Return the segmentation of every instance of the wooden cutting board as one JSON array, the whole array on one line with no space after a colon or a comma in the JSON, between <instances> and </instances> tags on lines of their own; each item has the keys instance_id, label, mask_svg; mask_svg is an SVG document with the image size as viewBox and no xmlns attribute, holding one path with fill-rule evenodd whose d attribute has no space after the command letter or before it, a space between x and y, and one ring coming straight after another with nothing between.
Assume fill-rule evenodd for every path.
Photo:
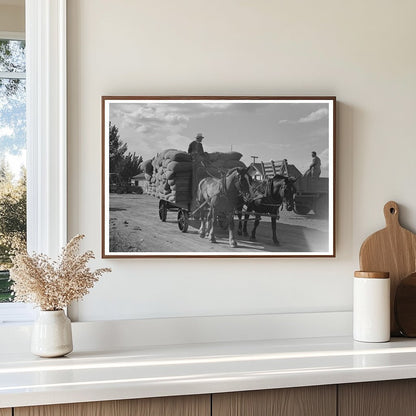
<instances>
[{"instance_id":1,"label":"wooden cutting board","mask_svg":"<svg viewBox=\"0 0 416 416\"><path fill-rule=\"evenodd\" d=\"M391 292L390 296L391 302L391 336L397 336L401 334L394 318L394 302L397 287L401 279L416 271L416 235L401 226L399 220L399 208L396 202L390 201L385 204L384 209L384 214L386 222L386 228L376 232L368 237L362 244L359 257L360 267L361 271L381 271L390 273L391 285Z\"/></svg>"}]
</instances>

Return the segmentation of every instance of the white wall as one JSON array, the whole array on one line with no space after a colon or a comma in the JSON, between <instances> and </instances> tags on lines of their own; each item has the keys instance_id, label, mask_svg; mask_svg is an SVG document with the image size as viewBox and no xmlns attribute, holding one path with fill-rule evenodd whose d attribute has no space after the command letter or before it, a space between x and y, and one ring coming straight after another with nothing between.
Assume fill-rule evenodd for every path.
<instances>
[{"instance_id":1,"label":"white wall","mask_svg":"<svg viewBox=\"0 0 416 416\"><path fill-rule=\"evenodd\" d=\"M11 1L6 4L0 4L0 32L25 32L25 17L24 4L20 1L16 1L15 4Z\"/></svg>"},{"instance_id":2,"label":"white wall","mask_svg":"<svg viewBox=\"0 0 416 416\"><path fill-rule=\"evenodd\" d=\"M69 237L81 231L87 235L84 247L93 249L99 259L101 242L100 219L101 202L100 97L106 95L335 95L338 99L337 125L337 258L331 259L139 259L96 260L95 266L112 266L113 273L104 277L71 314L82 321L91 320L179 316L352 310L351 278L358 265L358 253L361 242L370 233L384 226L383 204L392 198L401 205L402 223L415 231L416 221L415 179L416 175L416 27L414 20L416 5L415 1L355 0L348 2L334 0L299 1L267 0L184 0L147 2L134 0L68 0L69 154Z\"/></svg>"}]
</instances>

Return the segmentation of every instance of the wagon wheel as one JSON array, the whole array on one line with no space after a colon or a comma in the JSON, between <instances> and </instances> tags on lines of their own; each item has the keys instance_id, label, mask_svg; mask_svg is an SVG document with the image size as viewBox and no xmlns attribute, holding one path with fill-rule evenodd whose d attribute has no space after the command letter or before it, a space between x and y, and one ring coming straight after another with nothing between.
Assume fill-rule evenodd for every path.
<instances>
[{"instance_id":1,"label":"wagon wheel","mask_svg":"<svg viewBox=\"0 0 416 416\"><path fill-rule=\"evenodd\" d=\"M187 211L182 209L179 209L177 218L178 226L181 232L186 233L188 229L189 223L189 215Z\"/></svg>"},{"instance_id":2,"label":"wagon wheel","mask_svg":"<svg viewBox=\"0 0 416 416\"><path fill-rule=\"evenodd\" d=\"M167 217L167 213L168 209L167 210L167 205L166 201L162 200L160 200L159 203L159 217L162 222L165 222Z\"/></svg>"}]
</instances>

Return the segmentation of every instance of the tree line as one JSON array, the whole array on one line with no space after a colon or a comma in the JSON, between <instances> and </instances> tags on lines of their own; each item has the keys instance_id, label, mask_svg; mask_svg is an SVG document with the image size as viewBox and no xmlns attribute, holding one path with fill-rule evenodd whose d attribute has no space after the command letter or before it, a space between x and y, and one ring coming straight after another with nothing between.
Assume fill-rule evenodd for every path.
<instances>
[{"instance_id":1,"label":"tree line","mask_svg":"<svg viewBox=\"0 0 416 416\"><path fill-rule=\"evenodd\" d=\"M118 127L110 122L109 127L109 172L117 174L122 182L130 182L131 178L140 173L140 164L143 160L142 156L139 156L134 153L128 152L127 144L121 141Z\"/></svg>"},{"instance_id":2,"label":"tree line","mask_svg":"<svg viewBox=\"0 0 416 416\"><path fill-rule=\"evenodd\" d=\"M26 171L23 167L21 173L19 180L15 181L6 161L4 159L0 161L0 257L0 270L11 268L11 258L15 250L25 246L26 242Z\"/></svg>"}]
</instances>

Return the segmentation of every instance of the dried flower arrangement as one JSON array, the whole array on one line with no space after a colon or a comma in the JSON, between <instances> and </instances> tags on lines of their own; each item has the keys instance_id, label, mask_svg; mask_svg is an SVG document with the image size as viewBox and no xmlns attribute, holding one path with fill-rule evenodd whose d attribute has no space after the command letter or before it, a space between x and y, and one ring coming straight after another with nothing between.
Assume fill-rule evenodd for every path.
<instances>
[{"instance_id":1,"label":"dried flower arrangement","mask_svg":"<svg viewBox=\"0 0 416 416\"><path fill-rule=\"evenodd\" d=\"M15 294L14 301L33 303L43 310L51 311L63 309L72 301L80 299L87 294L102 274L112 270L108 268L103 268L92 271L87 266L88 261L94 258L93 251L88 251L79 255L79 244L85 235L76 235L63 249L58 261L54 261L44 254L35 254L29 255L26 250L16 253L13 259L13 266L10 271L10 279L14 282L12 288Z\"/></svg>"}]
</instances>

